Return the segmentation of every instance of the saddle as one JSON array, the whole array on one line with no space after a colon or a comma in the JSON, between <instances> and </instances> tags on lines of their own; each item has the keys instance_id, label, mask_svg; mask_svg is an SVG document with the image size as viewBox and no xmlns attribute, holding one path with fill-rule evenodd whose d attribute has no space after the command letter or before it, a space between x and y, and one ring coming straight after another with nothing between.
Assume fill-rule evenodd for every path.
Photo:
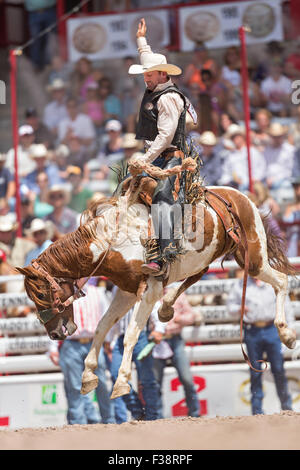
<instances>
[{"instance_id":1,"label":"saddle","mask_svg":"<svg viewBox=\"0 0 300 470\"><path fill-rule=\"evenodd\" d=\"M238 216L232 207L231 203L221 196L198 182L193 181L189 182L186 180L183 186L183 182L176 178L173 194L175 193L174 201L178 201L178 195L183 190L184 194L183 197L185 202L193 205L200 202L211 207L216 213L222 222L225 232L233 241L235 245L241 243L241 222ZM136 201L144 204L150 208L159 183L158 179L145 175L137 175L139 176L129 177L123 182L121 194L124 195L129 193L129 197L134 198Z\"/></svg>"}]
</instances>

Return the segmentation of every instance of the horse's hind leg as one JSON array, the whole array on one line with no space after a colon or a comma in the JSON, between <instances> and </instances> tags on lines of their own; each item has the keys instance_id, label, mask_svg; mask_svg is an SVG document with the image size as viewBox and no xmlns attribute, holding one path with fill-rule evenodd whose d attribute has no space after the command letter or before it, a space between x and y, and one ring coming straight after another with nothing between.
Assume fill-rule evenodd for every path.
<instances>
[{"instance_id":1,"label":"horse's hind leg","mask_svg":"<svg viewBox=\"0 0 300 470\"><path fill-rule=\"evenodd\" d=\"M278 331L281 342L285 344L288 348L293 349L296 343L296 332L292 329L287 326L285 315L284 307L286 296L288 292L288 276L274 269L267 263L263 267L259 273L256 277L261 280L270 284L271 284L274 289L276 296L276 314L274 323Z\"/></svg>"},{"instance_id":2,"label":"horse's hind leg","mask_svg":"<svg viewBox=\"0 0 300 470\"><path fill-rule=\"evenodd\" d=\"M172 319L174 314L174 310L173 306L175 302L181 294L193 284L201 279L203 275L208 271L208 267L199 273L189 277L177 288L172 288L168 289L168 291L164 296L162 300L162 304L159 309L158 313L158 317L161 322L167 322Z\"/></svg>"},{"instance_id":3,"label":"horse's hind leg","mask_svg":"<svg viewBox=\"0 0 300 470\"><path fill-rule=\"evenodd\" d=\"M291 349L295 348L296 338L296 332L288 327L286 322L284 306L287 293L288 293L288 278L287 274L281 272L271 267L268 260L266 240L261 235L255 243L248 243L249 255L249 274L253 277L270 284L274 289L276 297L276 313L274 323L278 331L281 342ZM239 249L235 252L234 256L238 264L244 269L244 256Z\"/></svg>"}]
</instances>

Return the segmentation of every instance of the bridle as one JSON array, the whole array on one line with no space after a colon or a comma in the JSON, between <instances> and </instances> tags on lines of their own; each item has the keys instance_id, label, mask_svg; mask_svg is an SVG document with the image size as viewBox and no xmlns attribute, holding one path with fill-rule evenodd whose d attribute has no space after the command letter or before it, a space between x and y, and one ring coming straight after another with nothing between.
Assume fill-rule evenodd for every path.
<instances>
[{"instance_id":1,"label":"bridle","mask_svg":"<svg viewBox=\"0 0 300 470\"><path fill-rule=\"evenodd\" d=\"M80 298L85 296L85 293L81 290L88 281L95 273L104 260L110 248L110 244L104 254L95 268L87 278L78 279L72 282L73 294L64 301L63 302L59 296L59 292L63 292L60 283L72 284L70 280L63 278L55 278L48 273L37 261L32 261L32 266L43 275L44 278L49 282L53 298L52 306L46 310L37 311L37 316L41 323L44 325L53 319L56 315L64 312L66 308L70 306L76 300Z\"/></svg>"},{"instance_id":2,"label":"bridle","mask_svg":"<svg viewBox=\"0 0 300 470\"><path fill-rule=\"evenodd\" d=\"M37 311L37 315L40 321L44 325L53 319L56 315L64 312L66 308L70 305L77 299L81 297L85 296L85 293L81 290L84 284L82 286L78 285L77 280L73 281L73 287L74 293L64 301L62 301L58 293L63 291L59 283L63 283L72 284L69 280L62 278L55 278L48 273L36 260L32 264L33 267L42 274L45 279L49 282L51 290L53 297L53 301L51 307L45 310Z\"/></svg>"}]
</instances>

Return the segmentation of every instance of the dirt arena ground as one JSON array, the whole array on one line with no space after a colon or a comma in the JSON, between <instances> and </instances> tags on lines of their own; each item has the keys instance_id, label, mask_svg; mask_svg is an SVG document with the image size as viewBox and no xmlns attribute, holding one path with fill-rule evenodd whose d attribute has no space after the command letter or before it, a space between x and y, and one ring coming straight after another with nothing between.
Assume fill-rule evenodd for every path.
<instances>
[{"instance_id":1,"label":"dirt arena ground","mask_svg":"<svg viewBox=\"0 0 300 470\"><path fill-rule=\"evenodd\" d=\"M78 425L37 429L4 430L0 431L0 450L7 450L147 450L279 450L300 450L300 444L299 432L300 426L300 413L288 412L283 412L279 414L260 416L237 417L197 418L184 418L160 420L153 422L132 422L119 425L112 424Z\"/></svg>"}]
</instances>

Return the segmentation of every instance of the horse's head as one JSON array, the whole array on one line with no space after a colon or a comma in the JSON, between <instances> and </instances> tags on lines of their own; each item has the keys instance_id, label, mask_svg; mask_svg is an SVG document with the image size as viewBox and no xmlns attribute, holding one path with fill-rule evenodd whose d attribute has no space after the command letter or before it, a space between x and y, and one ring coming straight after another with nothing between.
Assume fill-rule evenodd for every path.
<instances>
[{"instance_id":1,"label":"horse's head","mask_svg":"<svg viewBox=\"0 0 300 470\"><path fill-rule=\"evenodd\" d=\"M73 310L73 304L64 305L62 304L74 294L74 286L72 280L53 278L51 276L45 277L44 273L32 266L23 268L16 268L18 272L25 276L24 283L25 289L30 299L34 302L38 312L37 313L39 319L44 325L49 337L53 340L64 340L67 335L72 335L76 330L78 326L74 323Z\"/></svg>"}]
</instances>

